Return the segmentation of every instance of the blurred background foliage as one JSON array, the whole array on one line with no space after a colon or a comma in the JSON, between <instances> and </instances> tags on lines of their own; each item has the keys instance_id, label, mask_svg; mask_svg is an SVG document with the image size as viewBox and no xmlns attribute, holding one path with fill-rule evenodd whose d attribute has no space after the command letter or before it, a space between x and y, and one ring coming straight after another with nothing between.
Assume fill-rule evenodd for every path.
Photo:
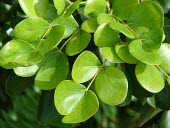
<instances>
[{"instance_id":1,"label":"blurred background foliage","mask_svg":"<svg viewBox=\"0 0 170 128\"><path fill-rule=\"evenodd\" d=\"M26 78L19 77L14 74L12 70L7 70L0 67L0 128L136 128L140 127L145 128L170 128L170 114L169 107L167 102L170 98L170 86L166 85L165 89L158 94L157 97L163 93L169 95L164 95L159 99L163 99L159 102L163 102L167 103L167 106L159 106L163 108L167 108L166 112L158 108L155 108L155 104L152 98L148 98L138 97L137 93L135 98L134 96L131 101L128 105L124 106L122 105L118 106L109 106L100 102L100 107L97 113L91 118L85 122L77 124L64 124L61 122L62 116L58 114L54 106L53 98L54 90L46 91L42 91L34 87L34 77ZM17 0L0 0L0 50L3 45L13 38L12 32L14 27L18 23L26 17L20 7ZM170 0L153 0L158 2L162 7L164 11L165 15L165 24L164 29L166 37L164 42L170 42L170 4ZM75 13L74 16L79 24L84 16ZM141 92L145 95L150 95L145 92ZM141 0L142 2L147 0ZM52 0L49 2L52 3Z\"/></svg>"}]
</instances>

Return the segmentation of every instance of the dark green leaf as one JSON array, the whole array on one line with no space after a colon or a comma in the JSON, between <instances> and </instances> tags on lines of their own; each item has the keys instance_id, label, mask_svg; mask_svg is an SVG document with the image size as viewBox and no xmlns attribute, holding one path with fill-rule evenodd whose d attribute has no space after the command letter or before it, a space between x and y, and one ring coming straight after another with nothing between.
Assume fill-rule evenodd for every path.
<instances>
[{"instance_id":1,"label":"dark green leaf","mask_svg":"<svg viewBox=\"0 0 170 128\"><path fill-rule=\"evenodd\" d=\"M25 78L21 77L18 76L13 73L9 76L9 77L6 84L6 90L9 95L14 96L21 94L23 92L28 88L32 86L33 86L34 82L34 77Z\"/></svg>"},{"instance_id":2,"label":"dark green leaf","mask_svg":"<svg viewBox=\"0 0 170 128\"><path fill-rule=\"evenodd\" d=\"M155 98L156 106L164 110L169 110L170 108L170 101L169 103L170 95L170 86L166 83L164 88L163 89L163 90L158 93L155 94Z\"/></svg>"},{"instance_id":3,"label":"dark green leaf","mask_svg":"<svg viewBox=\"0 0 170 128\"><path fill-rule=\"evenodd\" d=\"M138 63L135 70L136 75L137 79L139 82L144 88L150 92L156 93L160 91L164 88L164 82L163 78L160 73L158 69L155 66L151 65L147 65L143 63Z\"/></svg>"},{"instance_id":4,"label":"dark green leaf","mask_svg":"<svg viewBox=\"0 0 170 128\"><path fill-rule=\"evenodd\" d=\"M116 68L112 67L104 67L99 73L96 78L95 83L95 88L96 92L98 95L101 101L102 101L107 104L112 105L117 105L121 103L125 100L127 94L128 88L128 83L126 77L122 71Z\"/></svg>"},{"instance_id":5,"label":"dark green leaf","mask_svg":"<svg viewBox=\"0 0 170 128\"><path fill-rule=\"evenodd\" d=\"M65 50L66 54L70 56L73 56L77 54L86 48L88 44L89 43L91 38L91 34L86 32L82 30L78 31L77 32L68 43Z\"/></svg>"},{"instance_id":6,"label":"dark green leaf","mask_svg":"<svg viewBox=\"0 0 170 128\"><path fill-rule=\"evenodd\" d=\"M77 82L78 83L83 83L89 80L94 77L94 76L97 72L99 68L99 67L101 64L97 57L91 52L89 51L85 51L81 53L78 57L74 63L72 70L72 76L73 80Z\"/></svg>"},{"instance_id":7,"label":"dark green leaf","mask_svg":"<svg viewBox=\"0 0 170 128\"><path fill-rule=\"evenodd\" d=\"M57 53L56 51L52 51L45 56L49 57L45 60L44 64L38 72L35 78L35 85L44 90L49 90L55 88L62 80L66 79L68 72L68 62L67 58L64 53Z\"/></svg>"}]
</instances>

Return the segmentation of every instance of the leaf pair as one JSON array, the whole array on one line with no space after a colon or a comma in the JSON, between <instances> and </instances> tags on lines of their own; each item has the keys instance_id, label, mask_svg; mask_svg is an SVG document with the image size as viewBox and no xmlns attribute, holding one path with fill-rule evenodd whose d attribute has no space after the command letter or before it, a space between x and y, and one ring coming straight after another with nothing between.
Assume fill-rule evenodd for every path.
<instances>
[{"instance_id":1,"label":"leaf pair","mask_svg":"<svg viewBox=\"0 0 170 128\"><path fill-rule=\"evenodd\" d=\"M87 82L91 79L96 77L95 84L95 88L96 92L101 100L107 104L113 105L117 105L121 103L125 100L127 94L128 86L127 80L126 77L123 72L116 68L110 66L108 67L101 67L100 61L98 59L94 54L88 51L83 51L85 52L81 53L74 63L72 71L72 75L73 79L76 82L66 80L62 82L57 86L55 94L55 103L56 107L60 114L65 115L64 119L63 117L63 122L68 123L72 123L81 122L89 118L93 115L94 115L98 108L98 100L95 94L91 91L84 87L81 83Z\"/></svg>"}]
</instances>

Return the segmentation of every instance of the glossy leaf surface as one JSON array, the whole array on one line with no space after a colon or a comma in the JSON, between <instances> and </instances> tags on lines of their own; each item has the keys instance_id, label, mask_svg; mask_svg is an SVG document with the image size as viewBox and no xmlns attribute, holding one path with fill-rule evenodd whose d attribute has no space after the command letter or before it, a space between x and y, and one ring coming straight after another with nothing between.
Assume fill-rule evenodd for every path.
<instances>
[{"instance_id":1,"label":"glossy leaf surface","mask_svg":"<svg viewBox=\"0 0 170 128\"><path fill-rule=\"evenodd\" d=\"M81 53L78 57L74 63L72 71L72 76L73 80L77 82L78 83L82 83L86 82L92 78L94 77L94 76L97 72L99 68L99 67L101 64L97 57L91 52L89 51L85 51Z\"/></svg>"},{"instance_id":2,"label":"glossy leaf surface","mask_svg":"<svg viewBox=\"0 0 170 128\"><path fill-rule=\"evenodd\" d=\"M160 73L158 69L154 66L150 65L147 65L143 63L138 63L135 70L136 75L137 79L142 86L147 90L150 92L156 93L160 91L164 88L164 82L163 78Z\"/></svg>"},{"instance_id":3,"label":"glossy leaf surface","mask_svg":"<svg viewBox=\"0 0 170 128\"><path fill-rule=\"evenodd\" d=\"M13 68L19 66L29 66L34 65L41 61L43 59L43 55L40 53L39 52L35 53L34 52L34 47L27 42L22 40L12 40L10 41L1 49L0 54L2 58L0 59L2 59L1 64L1 66L8 69L9 68Z\"/></svg>"},{"instance_id":4,"label":"glossy leaf surface","mask_svg":"<svg viewBox=\"0 0 170 128\"><path fill-rule=\"evenodd\" d=\"M160 50L160 54L162 59L162 63L159 65L166 73L170 74L170 67L169 69L170 65L170 44L166 43L163 43L161 46Z\"/></svg>"},{"instance_id":5,"label":"glossy leaf surface","mask_svg":"<svg viewBox=\"0 0 170 128\"><path fill-rule=\"evenodd\" d=\"M97 16L97 21L99 25L103 24L103 23L116 22L116 19L115 18L110 16L109 14L105 13L99 13Z\"/></svg>"},{"instance_id":6,"label":"glossy leaf surface","mask_svg":"<svg viewBox=\"0 0 170 128\"><path fill-rule=\"evenodd\" d=\"M82 85L69 80L64 80L66 81L61 82L57 88L56 87L55 96L55 105L57 109L60 114L65 115L62 121L65 123L74 123L81 122L86 120L96 113L97 110L99 106L98 100L96 95L91 91L85 91L86 88Z\"/></svg>"},{"instance_id":7,"label":"glossy leaf surface","mask_svg":"<svg viewBox=\"0 0 170 128\"><path fill-rule=\"evenodd\" d=\"M136 58L144 63L151 65L157 65L162 63L162 61L161 57L159 53L159 50L152 51L150 50L142 44L140 40L136 40L132 41L129 45L129 50L132 55Z\"/></svg>"},{"instance_id":8,"label":"glossy leaf surface","mask_svg":"<svg viewBox=\"0 0 170 128\"><path fill-rule=\"evenodd\" d=\"M128 88L128 83L125 74L120 70L116 68L112 67L104 67L99 73L96 78L95 83L95 88L96 92L98 95L101 101L102 101L107 104L112 105L117 105L121 103L125 100L127 94Z\"/></svg>"}]
</instances>

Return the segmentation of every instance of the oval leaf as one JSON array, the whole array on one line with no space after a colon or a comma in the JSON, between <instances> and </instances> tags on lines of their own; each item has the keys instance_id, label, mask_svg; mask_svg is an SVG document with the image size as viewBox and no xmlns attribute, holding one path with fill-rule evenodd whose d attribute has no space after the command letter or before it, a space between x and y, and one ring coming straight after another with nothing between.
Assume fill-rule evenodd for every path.
<instances>
[{"instance_id":1,"label":"oval leaf","mask_svg":"<svg viewBox=\"0 0 170 128\"><path fill-rule=\"evenodd\" d=\"M162 47L158 50L160 50L159 54L160 54L163 61L162 62L159 66L167 73L170 74L170 44L166 43L164 43L160 46Z\"/></svg>"},{"instance_id":2,"label":"oval leaf","mask_svg":"<svg viewBox=\"0 0 170 128\"><path fill-rule=\"evenodd\" d=\"M158 69L155 66L151 65L147 65L143 63L138 63L138 65L136 67L135 72L137 79L141 85L142 86L148 91L151 92L156 93L160 91L164 88L164 82L163 78L160 73Z\"/></svg>"},{"instance_id":3,"label":"oval leaf","mask_svg":"<svg viewBox=\"0 0 170 128\"><path fill-rule=\"evenodd\" d=\"M55 88L62 80L66 79L68 72L69 67L68 66L68 62L67 58L64 53L57 53L53 51L52 52L47 54L48 57L44 63L44 64L38 72L35 78L35 85L39 87L41 89L45 90L49 90Z\"/></svg>"},{"instance_id":4,"label":"oval leaf","mask_svg":"<svg viewBox=\"0 0 170 128\"><path fill-rule=\"evenodd\" d=\"M136 58L144 63L151 65L158 65L162 63L162 60L158 50L152 51L151 51L146 47L142 43L140 40L136 40L132 41L129 45L129 50L132 55Z\"/></svg>"},{"instance_id":5,"label":"oval leaf","mask_svg":"<svg viewBox=\"0 0 170 128\"><path fill-rule=\"evenodd\" d=\"M115 32L115 30L111 29L108 24L103 24L101 25L100 25L94 34L94 40L95 44L99 47L113 47L114 44L118 42L119 42L118 33Z\"/></svg>"},{"instance_id":6,"label":"oval leaf","mask_svg":"<svg viewBox=\"0 0 170 128\"><path fill-rule=\"evenodd\" d=\"M42 37L43 34L47 31L49 26L48 22L47 22L41 18L37 17L30 17L32 18L28 18L22 21L18 24L15 26L14 30L14 34L15 38L18 38L26 41L31 42L35 41Z\"/></svg>"},{"instance_id":7,"label":"oval leaf","mask_svg":"<svg viewBox=\"0 0 170 128\"><path fill-rule=\"evenodd\" d=\"M39 52L35 53L34 52L34 47L27 42L22 40L16 39L18 40L12 40L4 45L5 46L1 49L0 54L2 58L1 65L4 68L13 68L19 66L29 66L34 65L41 61L43 59L43 55L40 53Z\"/></svg>"},{"instance_id":8,"label":"oval leaf","mask_svg":"<svg viewBox=\"0 0 170 128\"><path fill-rule=\"evenodd\" d=\"M81 53L78 57L74 63L72 71L72 76L73 80L77 82L78 83L82 83L86 82L92 78L94 77L94 76L97 72L99 68L99 67L101 64L97 57L91 52L89 51L85 51Z\"/></svg>"},{"instance_id":9,"label":"oval leaf","mask_svg":"<svg viewBox=\"0 0 170 128\"><path fill-rule=\"evenodd\" d=\"M65 51L67 55L72 56L73 56L77 54L86 48L88 44L89 43L91 38L91 34L81 30L77 32L76 35L73 36L71 40L70 40L66 46L66 47Z\"/></svg>"},{"instance_id":10,"label":"oval leaf","mask_svg":"<svg viewBox=\"0 0 170 128\"><path fill-rule=\"evenodd\" d=\"M99 73L96 78L95 83L95 88L96 92L98 95L101 101L102 101L107 104L112 105L117 105L121 103L125 100L127 94L128 88L128 82L124 73L120 70L116 68L112 67L104 67Z\"/></svg>"}]
</instances>

